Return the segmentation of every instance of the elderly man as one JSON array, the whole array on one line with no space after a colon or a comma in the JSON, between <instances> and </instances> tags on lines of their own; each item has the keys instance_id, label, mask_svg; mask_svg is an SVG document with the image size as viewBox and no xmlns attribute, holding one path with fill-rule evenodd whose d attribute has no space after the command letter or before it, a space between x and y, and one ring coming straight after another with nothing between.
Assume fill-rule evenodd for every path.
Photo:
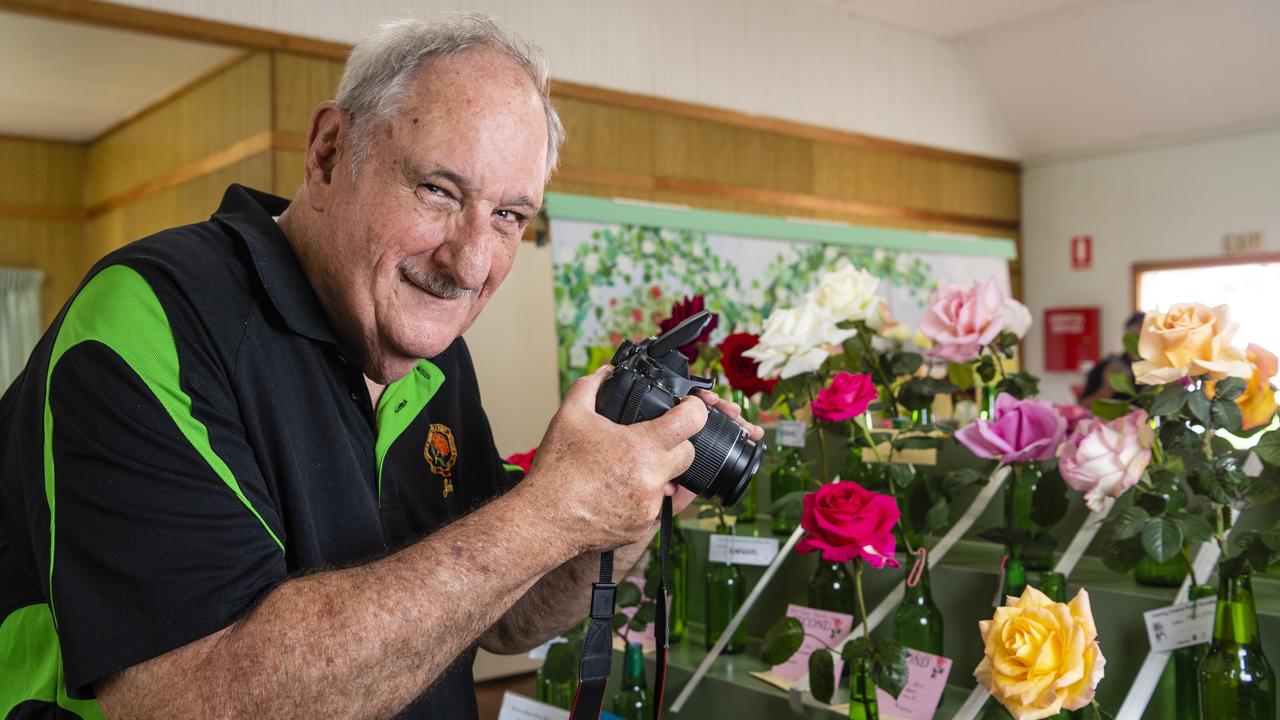
<instances>
[{"instance_id":1,"label":"elderly man","mask_svg":"<svg viewBox=\"0 0 1280 720\"><path fill-rule=\"evenodd\" d=\"M498 652L521 652L582 618L601 550L617 548L621 568L635 563L652 537L662 497L694 457L688 438L702 427L711 398L688 400L658 420L625 428L593 412L601 372L576 382L547 430L534 468L516 485L505 482L462 335L503 280L541 199L563 132L548 99L546 73L537 54L484 19L472 17L433 27L412 21L392 24L354 48L335 101L317 107L308 132L304 182L291 202L233 185L210 221L160 233L111 254L92 268L0 405L0 716L45 717L367 717L466 718L476 714L470 667L476 645Z\"/></svg>"}]
</instances>

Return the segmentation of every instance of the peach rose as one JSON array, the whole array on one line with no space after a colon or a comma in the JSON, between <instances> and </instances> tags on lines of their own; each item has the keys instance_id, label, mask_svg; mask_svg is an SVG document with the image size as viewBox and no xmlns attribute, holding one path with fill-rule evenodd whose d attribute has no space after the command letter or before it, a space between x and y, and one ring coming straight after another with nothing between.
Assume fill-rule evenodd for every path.
<instances>
[{"instance_id":1,"label":"peach rose","mask_svg":"<svg viewBox=\"0 0 1280 720\"><path fill-rule=\"evenodd\" d=\"M1037 589L1028 586L1020 598L1009 597L1005 606L997 608L993 620L979 622L984 644L984 657L973 674L978 682L1018 720L1038 720L1051 717L1063 710L1080 710L1092 702L1098 684L1104 674L1105 659L1101 653L1087 592L1082 588L1070 603L1055 603Z\"/></svg>"},{"instance_id":2,"label":"peach rose","mask_svg":"<svg viewBox=\"0 0 1280 720\"><path fill-rule=\"evenodd\" d=\"M1245 392L1235 399L1242 412L1243 420L1242 429L1247 430L1269 424L1277 410L1276 394L1270 380L1277 374L1278 367L1277 356L1258 345L1250 344L1246 350L1246 359L1253 367Z\"/></svg>"},{"instance_id":3,"label":"peach rose","mask_svg":"<svg viewBox=\"0 0 1280 720\"><path fill-rule=\"evenodd\" d=\"M1225 304L1212 309L1202 304L1175 304L1166 313L1154 312L1146 314L1139 340L1139 355L1143 358L1132 366L1138 384L1163 384L1187 377L1208 375L1217 381L1229 376L1248 378L1253 369L1239 349L1232 346L1231 341L1239 326L1229 320L1228 310Z\"/></svg>"}]
</instances>

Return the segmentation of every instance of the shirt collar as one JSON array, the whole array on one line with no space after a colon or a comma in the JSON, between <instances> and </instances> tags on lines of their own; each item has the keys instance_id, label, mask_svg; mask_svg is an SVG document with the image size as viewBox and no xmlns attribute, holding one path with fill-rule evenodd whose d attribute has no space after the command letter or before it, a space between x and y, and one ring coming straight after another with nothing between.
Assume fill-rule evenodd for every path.
<instances>
[{"instance_id":1,"label":"shirt collar","mask_svg":"<svg viewBox=\"0 0 1280 720\"><path fill-rule=\"evenodd\" d=\"M260 280L275 308L292 331L318 341L339 344L314 290L306 278L288 239L273 218L280 215L289 205L289 200L233 183L226 191L222 203L212 218L230 227L243 239Z\"/></svg>"}]
</instances>

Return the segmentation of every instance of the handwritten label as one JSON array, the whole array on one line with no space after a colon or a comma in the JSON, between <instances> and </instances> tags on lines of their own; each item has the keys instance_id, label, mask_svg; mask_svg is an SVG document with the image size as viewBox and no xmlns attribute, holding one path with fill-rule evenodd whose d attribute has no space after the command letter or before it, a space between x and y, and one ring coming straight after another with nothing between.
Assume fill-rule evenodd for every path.
<instances>
[{"instance_id":1,"label":"handwritten label","mask_svg":"<svg viewBox=\"0 0 1280 720\"><path fill-rule=\"evenodd\" d=\"M709 562L731 563L739 565L769 566L779 551L779 540L775 538L742 537L718 534L709 536Z\"/></svg>"},{"instance_id":2,"label":"handwritten label","mask_svg":"<svg viewBox=\"0 0 1280 720\"><path fill-rule=\"evenodd\" d=\"M932 720L940 703L953 662L949 659L908 648L908 681L897 700L877 688L877 702L882 716L910 720Z\"/></svg>"},{"instance_id":3,"label":"handwritten label","mask_svg":"<svg viewBox=\"0 0 1280 720\"><path fill-rule=\"evenodd\" d=\"M790 447L801 448L805 447L805 425L803 422L791 420L779 420L776 424L776 434L775 439L777 445Z\"/></svg>"},{"instance_id":4,"label":"handwritten label","mask_svg":"<svg viewBox=\"0 0 1280 720\"><path fill-rule=\"evenodd\" d=\"M535 700L508 691L503 694L503 700L498 713L498 720L569 720L570 713L560 708L535 701Z\"/></svg>"},{"instance_id":5,"label":"handwritten label","mask_svg":"<svg viewBox=\"0 0 1280 720\"><path fill-rule=\"evenodd\" d=\"M813 652L825 649L824 645L836 648L849 634L852 628L852 615L826 611L790 604L785 615L798 619L804 627L806 636L799 650L787 661L772 668L772 675L794 683L808 673L808 661ZM835 656L835 671L837 678L841 670L842 662Z\"/></svg>"},{"instance_id":6,"label":"handwritten label","mask_svg":"<svg viewBox=\"0 0 1280 720\"><path fill-rule=\"evenodd\" d=\"M1208 597L1189 603L1176 605L1145 612L1144 618L1148 630L1151 652L1163 652L1208 642L1211 638L1216 602L1216 597Z\"/></svg>"}]
</instances>

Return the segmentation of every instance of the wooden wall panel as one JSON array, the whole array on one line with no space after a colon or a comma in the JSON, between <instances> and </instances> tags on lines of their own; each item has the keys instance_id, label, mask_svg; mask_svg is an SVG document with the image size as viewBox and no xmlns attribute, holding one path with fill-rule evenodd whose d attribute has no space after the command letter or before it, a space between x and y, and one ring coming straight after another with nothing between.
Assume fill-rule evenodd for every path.
<instances>
[{"instance_id":1,"label":"wooden wall panel","mask_svg":"<svg viewBox=\"0 0 1280 720\"><path fill-rule=\"evenodd\" d=\"M0 216L0 266L39 269L45 274L41 295L41 311L45 324L49 323L78 284L82 274L78 262L81 246L82 222L78 220L56 221Z\"/></svg>"},{"instance_id":2,"label":"wooden wall panel","mask_svg":"<svg viewBox=\"0 0 1280 720\"><path fill-rule=\"evenodd\" d=\"M82 191L86 154L84 147L74 144L0 136L0 206L72 210L79 211L83 204Z\"/></svg>"},{"instance_id":3,"label":"wooden wall panel","mask_svg":"<svg viewBox=\"0 0 1280 720\"><path fill-rule=\"evenodd\" d=\"M89 149L89 166L86 184L86 203L90 208L128 193L155 178L200 161L254 135L272 129L268 53L257 53L167 100L161 105L94 142Z\"/></svg>"},{"instance_id":4,"label":"wooden wall panel","mask_svg":"<svg viewBox=\"0 0 1280 720\"><path fill-rule=\"evenodd\" d=\"M272 69L274 129L286 132L306 133L312 111L319 102L333 98L343 69L343 63L335 61L282 52L272 53Z\"/></svg>"},{"instance_id":5,"label":"wooden wall panel","mask_svg":"<svg viewBox=\"0 0 1280 720\"><path fill-rule=\"evenodd\" d=\"M215 211L227 186L234 182L258 188L271 187L272 157L269 150L222 169L202 176L90 219L86 226L83 256L80 263L81 273L106 254L124 245L164 229L205 220Z\"/></svg>"},{"instance_id":6,"label":"wooden wall panel","mask_svg":"<svg viewBox=\"0 0 1280 720\"><path fill-rule=\"evenodd\" d=\"M284 197L292 197L302 182L304 162L304 153L298 150L276 149L273 153L273 168L274 184L271 190L274 194Z\"/></svg>"}]
</instances>

